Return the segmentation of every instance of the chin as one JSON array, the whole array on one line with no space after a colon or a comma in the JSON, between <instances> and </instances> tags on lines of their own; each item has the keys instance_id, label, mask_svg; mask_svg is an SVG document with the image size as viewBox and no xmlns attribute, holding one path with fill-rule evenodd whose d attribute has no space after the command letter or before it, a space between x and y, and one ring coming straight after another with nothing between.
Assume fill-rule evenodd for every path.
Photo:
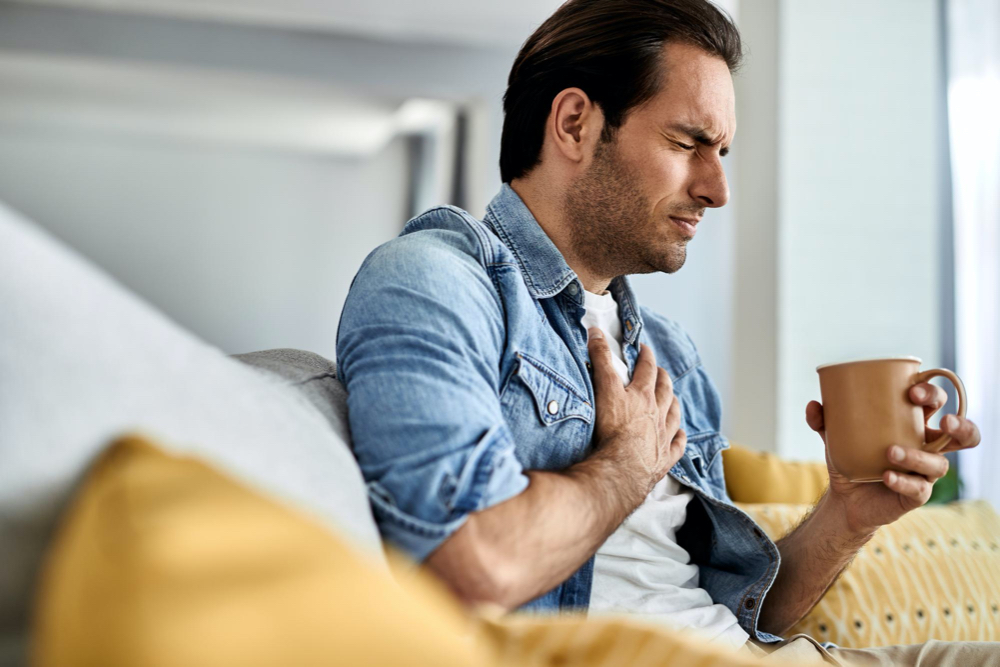
<instances>
[{"instance_id":1,"label":"chin","mask_svg":"<svg viewBox=\"0 0 1000 667\"><path fill-rule=\"evenodd\" d=\"M677 272L683 267L686 261L686 252L683 246L674 249L665 256L657 258L658 261L653 264L655 270L663 273L670 274Z\"/></svg>"}]
</instances>

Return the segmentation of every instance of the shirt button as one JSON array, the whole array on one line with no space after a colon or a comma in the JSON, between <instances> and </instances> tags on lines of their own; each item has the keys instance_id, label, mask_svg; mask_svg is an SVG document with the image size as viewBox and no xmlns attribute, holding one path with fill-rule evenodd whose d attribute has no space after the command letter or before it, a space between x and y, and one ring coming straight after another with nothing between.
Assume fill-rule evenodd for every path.
<instances>
[{"instance_id":1,"label":"shirt button","mask_svg":"<svg viewBox=\"0 0 1000 667\"><path fill-rule=\"evenodd\" d=\"M568 285L567 291L572 295L576 295L578 292L578 288L575 282Z\"/></svg>"},{"instance_id":2,"label":"shirt button","mask_svg":"<svg viewBox=\"0 0 1000 667\"><path fill-rule=\"evenodd\" d=\"M755 606L756 602L754 598L748 598L744 603L744 607L748 610L752 610Z\"/></svg>"},{"instance_id":3,"label":"shirt button","mask_svg":"<svg viewBox=\"0 0 1000 667\"><path fill-rule=\"evenodd\" d=\"M559 404L554 400L549 402L547 406L547 410L549 414L554 415L558 413L559 409Z\"/></svg>"}]
</instances>

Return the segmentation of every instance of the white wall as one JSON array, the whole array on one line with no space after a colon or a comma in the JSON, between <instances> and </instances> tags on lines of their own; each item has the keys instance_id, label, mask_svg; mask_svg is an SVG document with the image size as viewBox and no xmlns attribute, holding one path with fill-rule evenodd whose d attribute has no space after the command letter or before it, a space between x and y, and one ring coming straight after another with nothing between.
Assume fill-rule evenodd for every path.
<instances>
[{"instance_id":1,"label":"white wall","mask_svg":"<svg viewBox=\"0 0 1000 667\"><path fill-rule=\"evenodd\" d=\"M469 191L470 210L480 212L499 185L498 163L501 114L500 102L516 48L462 46L445 42L429 43L404 39L389 41L356 36L270 27L191 21L110 11L94 11L0 2L0 55L21 54L76 58L141 66L197 70L333 86L354 95L400 102L412 98L427 98L467 104L483 111L484 118L473 118L473 122L486 127L489 139L476 149L489 167L487 174L475 174Z\"/></svg>"},{"instance_id":2,"label":"white wall","mask_svg":"<svg viewBox=\"0 0 1000 667\"><path fill-rule=\"evenodd\" d=\"M735 163L732 205L734 212L733 323L730 331L732 351L732 389L727 432L732 440L747 446L773 451L776 445L777 420L779 412L777 378L778 351L777 266L778 224L777 200L778 186L777 156L778 136L778 96L779 0L757 0L753 3L743 3L738 21L747 54L743 68L735 79L737 114L737 132L730 159Z\"/></svg>"},{"instance_id":3,"label":"white wall","mask_svg":"<svg viewBox=\"0 0 1000 667\"><path fill-rule=\"evenodd\" d=\"M339 157L326 149L291 145L266 150L268 142L179 139L147 130L172 109L200 134L199 112L217 122L220 103L238 126L248 121L229 100L202 99L206 80L228 91L228 81L251 98L257 81L257 94L286 96L274 123L314 121L330 101L326 91L344 91L350 99L382 100L389 109L409 98L425 97L469 104L476 113L470 121L484 131L471 148L485 166L470 176L469 208L480 213L498 186L499 102L511 53L465 46L395 42L256 26L229 25L60 8L0 4L0 75L31 93L31 106L0 99L0 198L41 224L117 277L123 284L209 342L230 353L273 347L298 347L333 357L340 309L360 262L374 247L396 236L407 218L408 152L402 138L369 157ZM134 91L124 90L145 72L175 91L166 102L156 97L154 110ZM64 86L67 61L92 74ZM47 72L42 90L34 75ZM298 95L305 110L295 111Z\"/></svg>"},{"instance_id":4,"label":"white wall","mask_svg":"<svg viewBox=\"0 0 1000 667\"><path fill-rule=\"evenodd\" d=\"M405 221L406 158L403 140L396 140L369 160L343 160L295 154L236 150L65 133L42 136L0 128L0 198L53 232L186 327L229 353L276 347L297 347L333 357L340 309L355 271L370 249L396 235Z\"/></svg>"},{"instance_id":5,"label":"white wall","mask_svg":"<svg viewBox=\"0 0 1000 667\"><path fill-rule=\"evenodd\" d=\"M796 0L783 3L780 172L779 335L780 340L778 451L788 456L822 458L821 442L804 424L805 403L819 397L816 364L866 356L917 355L931 368L940 364L939 298L940 264L938 233L941 195L937 169L940 130L938 108L939 9L936 0L840 0Z\"/></svg>"}]
</instances>

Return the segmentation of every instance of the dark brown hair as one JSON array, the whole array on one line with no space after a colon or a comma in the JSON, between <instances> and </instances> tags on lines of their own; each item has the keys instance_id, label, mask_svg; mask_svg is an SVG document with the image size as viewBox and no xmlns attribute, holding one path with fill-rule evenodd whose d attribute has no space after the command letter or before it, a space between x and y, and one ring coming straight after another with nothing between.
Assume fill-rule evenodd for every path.
<instances>
[{"instance_id":1,"label":"dark brown hair","mask_svg":"<svg viewBox=\"0 0 1000 667\"><path fill-rule=\"evenodd\" d=\"M629 111L656 96L662 81L662 48L668 41L689 43L725 60L730 71L736 71L742 59L742 46L738 30L728 15L707 0L569 0L541 25L523 45L512 67L503 101L505 114L501 142L500 170L503 183L524 176L539 163L546 124L554 97L565 88L580 87L601 108L604 119L601 141L612 141Z\"/></svg>"}]
</instances>

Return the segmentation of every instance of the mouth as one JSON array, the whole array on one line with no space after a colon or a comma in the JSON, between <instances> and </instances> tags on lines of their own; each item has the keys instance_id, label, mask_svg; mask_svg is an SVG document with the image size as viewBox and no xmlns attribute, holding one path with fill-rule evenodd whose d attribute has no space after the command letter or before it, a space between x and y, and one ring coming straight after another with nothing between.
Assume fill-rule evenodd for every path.
<instances>
[{"instance_id":1,"label":"mouth","mask_svg":"<svg viewBox=\"0 0 1000 667\"><path fill-rule=\"evenodd\" d=\"M694 238L696 231L696 226L699 220L696 218L683 218L670 216L670 219L684 234L690 238Z\"/></svg>"}]
</instances>

